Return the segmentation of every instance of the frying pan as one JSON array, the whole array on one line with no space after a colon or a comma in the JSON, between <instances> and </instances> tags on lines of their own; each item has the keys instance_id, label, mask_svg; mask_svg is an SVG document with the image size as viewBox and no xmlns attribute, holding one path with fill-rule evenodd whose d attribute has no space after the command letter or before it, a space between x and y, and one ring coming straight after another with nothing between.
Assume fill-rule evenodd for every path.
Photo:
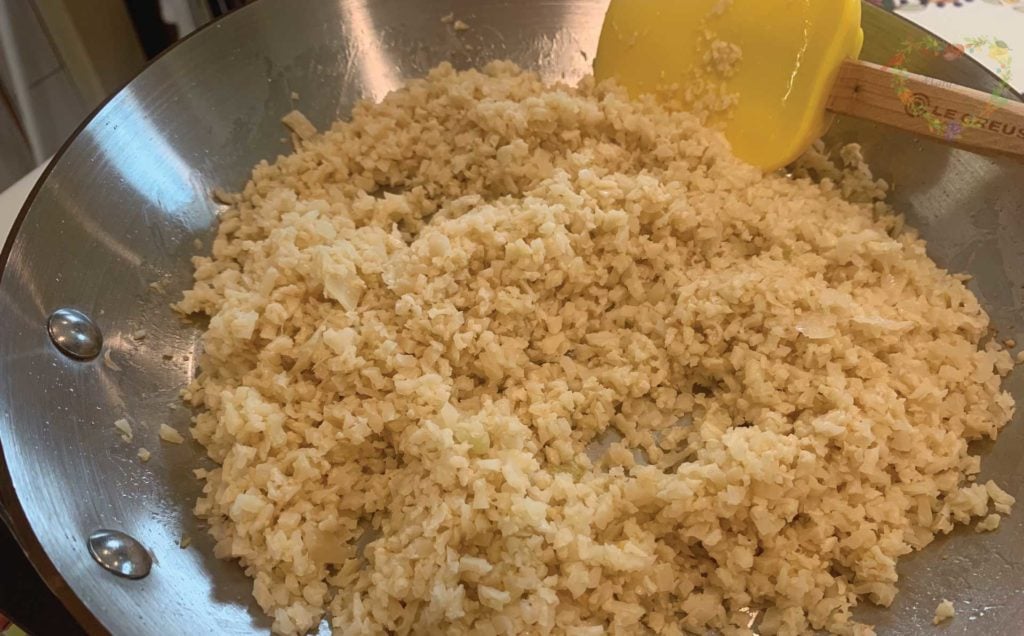
<instances>
[{"instance_id":1,"label":"frying pan","mask_svg":"<svg viewBox=\"0 0 1024 636\"><path fill-rule=\"evenodd\" d=\"M178 405L178 393L194 372L199 328L182 320L167 308L191 282L190 255L209 249L217 212L211 189L241 189L253 164L290 150L279 117L298 106L321 129L349 112L356 99L378 98L445 59L463 68L506 57L551 79L577 80L591 68L606 2L595 0L262 0L204 29L157 60L94 114L58 155L28 201L3 251L0 278L0 498L4 517L41 574L88 631L113 634L258 633L269 627L250 600L250 585L236 563L214 560L211 545L190 512L199 487L190 470L204 464L202 449L193 443L172 446L156 439L162 422L184 431L190 414ZM940 265L975 276L970 284L1004 338L1024 339L1024 167L999 159L977 156L861 122L838 120L827 138L829 145L857 139L877 173L895 185L891 200L928 239L930 254ZM877 624L881 634L910 634L929 629L932 612L941 597L955 601L958 615L943 633L1019 634L1024 621L1024 514L1017 512L995 533L956 532L901 562L902 589L890 611L864 607L857 616ZM904 46L909 70L992 92L1000 81L967 57L950 60L920 50L925 31L865 4L866 59L884 64ZM153 556L152 572L135 580L113 575L91 557L86 539L100 528L125 532ZM983 479L994 478L1019 499L1024 499L1024 431L1017 416L994 446L983 446ZM77 309L102 332L102 354L89 361L69 357L55 347L47 328L50 315L62 308ZM125 416L133 423L135 440L125 444L112 422ZM458 33L439 19L452 11L472 28ZM1024 404L1024 381L1012 376L1006 386ZM148 464L135 457L139 445L153 452ZM192 547L178 548L186 534Z\"/></svg>"}]
</instances>

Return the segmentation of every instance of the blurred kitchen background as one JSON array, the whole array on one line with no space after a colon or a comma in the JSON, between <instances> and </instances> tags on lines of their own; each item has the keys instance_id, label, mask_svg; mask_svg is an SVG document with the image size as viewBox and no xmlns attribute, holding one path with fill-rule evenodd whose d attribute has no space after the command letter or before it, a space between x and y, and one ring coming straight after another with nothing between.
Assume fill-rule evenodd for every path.
<instances>
[{"instance_id":1,"label":"blurred kitchen background","mask_svg":"<svg viewBox=\"0 0 1024 636\"><path fill-rule=\"evenodd\" d=\"M176 41L206 23L252 0L0 0L0 192L52 155L95 107L135 76L146 63Z\"/></svg>"}]
</instances>

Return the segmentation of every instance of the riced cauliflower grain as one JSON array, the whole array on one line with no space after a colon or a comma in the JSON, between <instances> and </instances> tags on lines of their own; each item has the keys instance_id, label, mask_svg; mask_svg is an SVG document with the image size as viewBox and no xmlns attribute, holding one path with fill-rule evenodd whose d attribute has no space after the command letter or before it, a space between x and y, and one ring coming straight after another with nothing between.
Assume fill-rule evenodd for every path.
<instances>
[{"instance_id":1,"label":"riced cauliflower grain","mask_svg":"<svg viewBox=\"0 0 1024 636\"><path fill-rule=\"evenodd\" d=\"M1012 365L1008 353L986 340L990 320L970 290L930 260L920 239L879 200L885 185L872 179L854 146L843 151L844 171L810 158L821 181L763 174L733 158L723 138L692 116L607 85L549 85L505 62L457 74L446 64L320 134L299 135L296 153L255 167L250 181L221 214L211 256L195 257L195 284L176 308L209 316L197 377L184 396L198 410L192 432L218 467L195 472L206 483L194 509L215 540L217 557L239 560L253 579L253 595L280 634L305 633L327 614L337 634L475 633L598 634L749 634L750 608L762 609L760 634L872 633L850 617L861 600L888 605L896 593L898 559L962 524L1008 512L1014 500L993 483L970 483L981 466L968 441L998 435L1014 408L1000 381Z\"/></svg>"},{"instance_id":2,"label":"riced cauliflower grain","mask_svg":"<svg viewBox=\"0 0 1024 636\"><path fill-rule=\"evenodd\" d=\"M114 421L113 425L121 434L122 441L131 442L133 438L133 431L130 424L127 419L121 418Z\"/></svg>"},{"instance_id":3,"label":"riced cauliflower grain","mask_svg":"<svg viewBox=\"0 0 1024 636\"><path fill-rule=\"evenodd\" d=\"M282 117L282 122L294 133L301 139L308 139L313 137L317 132L315 126L310 122L306 116L297 110L294 110Z\"/></svg>"},{"instance_id":4,"label":"riced cauliflower grain","mask_svg":"<svg viewBox=\"0 0 1024 636\"><path fill-rule=\"evenodd\" d=\"M935 611L933 620L933 624L937 625L955 617L955 610L951 601L945 599L940 602Z\"/></svg>"},{"instance_id":5,"label":"riced cauliflower grain","mask_svg":"<svg viewBox=\"0 0 1024 636\"><path fill-rule=\"evenodd\" d=\"M1001 521L1001 515L994 513L988 515L976 524L975 529L978 532L990 532L998 529Z\"/></svg>"},{"instance_id":6,"label":"riced cauliflower grain","mask_svg":"<svg viewBox=\"0 0 1024 636\"><path fill-rule=\"evenodd\" d=\"M158 433L159 437L164 441L169 443L180 444L184 442L184 437L175 429L165 424L161 424Z\"/></svg>"},{"instance_id":7,"label":"riced cauliflower grain","mask_svg":"<svg viewBox=\"0 0 1024 636\"><path fill-rule=\"evenodd\" d=\"M103 365L107 368L113 371L120 371L121 367L112 359L112 352L109 348L104 351L102 358Z\"/></svg>"},{"instance_id":8,"label":"riced cauliflower grain","mask_svg":"<svg viewBox=\"0 0 1024 636\"><path fill-rule=\"evenodd\" d=\"M703 55L703 63L714 72L724 78L734 75L742 58L742 49L735 44L719 39L712 39Z\"/></svg>"}]
</instances>

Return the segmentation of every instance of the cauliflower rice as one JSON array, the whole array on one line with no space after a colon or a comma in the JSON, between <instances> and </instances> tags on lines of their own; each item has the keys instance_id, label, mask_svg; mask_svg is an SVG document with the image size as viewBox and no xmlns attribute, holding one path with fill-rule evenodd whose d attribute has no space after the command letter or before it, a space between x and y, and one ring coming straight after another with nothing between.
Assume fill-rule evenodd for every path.
<instances>
[{"instance_id":1,"label":"cauliflower rice","mask_svg":"<svg viewBox=\"0 0 1024 636\"><path fill-rule=\"evenodd\" d=\"M854 146L844 149L845 172L813 157L795 176L765 175L735 159L721 136L675 106L630 99L616 87L549 85L505 62L459 73L444 65L320 134L293 115L297 152L257 166L243 192L228 196L211 257L195 257L195 284L176 308L209 317L198 375L185 396L198 410L192 432L214 461L195 509L216 540L216 556L238 560L254 580L253 594L281 634L305 633L328 615L336 633L613 634L749 633L756 612L761 634L873 633L850 618L860 600L889 605L897 591L896 560L962 523L1008 513L1014 500L993 483L975 483L981 460L968 452L968 441L996 435L1012 415L1013 399L999 387L1013 360L987 336L990 319L963 282L928 259L924 243L881 202L885 184L873 181Z\"/></svg>"}]
</instances>

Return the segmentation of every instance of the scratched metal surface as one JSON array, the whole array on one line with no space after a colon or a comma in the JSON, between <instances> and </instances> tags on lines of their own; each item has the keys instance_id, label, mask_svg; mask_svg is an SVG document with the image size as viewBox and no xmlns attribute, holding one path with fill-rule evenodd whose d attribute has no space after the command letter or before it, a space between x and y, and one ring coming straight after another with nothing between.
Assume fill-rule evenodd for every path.
<instances>
[{"instance_id":1,"label":"scratched metal surface","mask_svg":"<svg viewBox=\"0 0 1024 636\"><path fill-rule=\"evenodd\" d=\"M607 0L263 0L196 34L149 67L94 116L55 160L5 249L0 284L0 502L22 543L50 585L91 632L120 634L253 633L269 628L250 602L250 585L235 564L218 561L189 511L198 489L189 471L201 463L199 447L159 444L155 431L162 422L184 429L189 414L170 407L193 370L197 332L168 311L167 304L189 284L194 240L209 242L217 210L207 193L213 188L239 189L253 164L289 150L279 118L297 104L320 128L347 113L357 98L376 98L445 59L464 67L508 57L553 79L576 80L589 70ZM1019 165L975 156L860 123L840 121L829 136L830 143L857 138L879 173L896 184L893 200L930 241L931 254L942 264L977 276L972 284L1004 335L1024 342L1024 170ZM891 610L862 612L886 634L913 634L924 630L940 597L956 600L959 615L944 633L1018 634L1024 622L1024 525L1016 514L995 534L957 533L905 561L903 590ZM45 316L60 306L74 306L96 317L117 370L98 360L82 363L62 358L46 340ZM100 526L121 529L140 539L157 558L152 574L139 582L113 578L94 564L85 551L85 537ZM984 472L1024 496L1023 434L1018 417L986 457ZM900 42L922 36L920 29L866 6L867 58L883 62ZM991 91L997 80L970 60L942 61L922 56L910 68ZM123 444L111 423L124 415L135 423L136 444ZM473 27L459 36L439 18L453 11ZM146 465L134 457L139 444L154 452ZM176 547L182 533L194 538L193 550ZM1015 378L1009 386L1020 400L1024 386ZM141 327L148 331L144 341L130 338ZM149 288L159 280L166 294Z\"/></svg>"}]
</instances>

